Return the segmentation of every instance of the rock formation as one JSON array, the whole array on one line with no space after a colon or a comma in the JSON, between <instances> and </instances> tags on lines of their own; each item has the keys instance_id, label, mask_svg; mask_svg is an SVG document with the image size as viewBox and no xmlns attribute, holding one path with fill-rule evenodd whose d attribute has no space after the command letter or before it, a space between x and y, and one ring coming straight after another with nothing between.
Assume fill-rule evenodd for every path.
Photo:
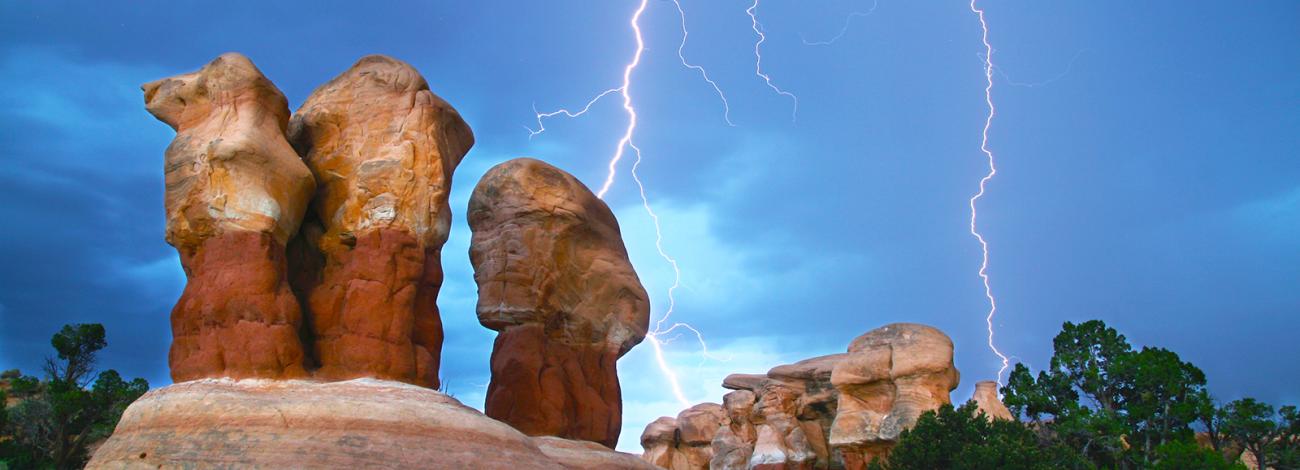
<instances>
[{"instance_id":1,"label":"rock formation","mask_svg":"<svg viewBox=\"0 0 1300 470\"><path fill-rule=\"evenodd\" d=\"M846 353L816 357L771 369L767 374L734 374L723 379L723 387L735 390L724 396L724 418L711 443L711 462L705 466L678 456L679 440L668 429L679 428L680 419L662 418L648 426L642 437L645 460L672 470L817 469L862 469L873 459L888 454L902 429L912 426L921 413L949 402L949 392L956 387L959 376L952 362L954 348L947 336L933 327L911 324L891 324L864 334L853 341Z\"/></svg>"},{"instance_id":2,"label":"rock formation","mask_svg":"<svg viewBox=\"0 0 1300 470\"><path fill-rule=\"evenodd\" d=\"M916 324L896 323L873 330L853 340L848 349L849 354L833 367L831 381L839 393L838 408L830 433L830 444L842 454L847 469L863 469L872 460L886 455L895 443L901 431L913 425L921 413L951 402L949 393L959 384L959 374L953 363L953 343L944 333L932 327Z\"/></svg>"},{"instance_id":3,"label":"rock formation","mask_svg":"<svg viewBox=\"0 0 1300 470\"><path fill-rule=\"evenodd\" d=\"M450 105L431 92L422 76L409 64L384 56L368 56L313 92L289 123L289 137L320 185L312 205L295 264L302 272L297 286L308 306L312 357L321 378L379 377L437 388L442 336L441 323L435 302L442 282L441 249L448 236L451 215L447 202L453 171L472 145L474 139L468 126Z\"/></svg>"},{"instance_id":4,"label":"rock formation","mask_svg":"<svg viewBox=\"0 0 1300 470\"><path fill-rule=\"evenodd\" d=\"M477 185L469 202L468 218L473 234L470 255L479 289L477 312L480 323L498 332L491 359L492 377L485 406L487 415L506 422L529 435L547 435L598 442L610 447L616 443L621 424L621 397L615 361L643 339L648 327L649 299L630 263L615 219L609 208L573 176L535 159L514 159L491 168Z\"/></svg>"},{"instance_id":5,"label":"rock formation","mask_svg":"<svg viewBox=\"0 0 1300 470\"><path fill-rule=\"evenodd\" d=\"M640 437L640 442L643 448L642 459L658 467L669 469L687 468L684 457L679 457L676 452L677 438L677 422L675 418L669 417L661 417L648 424ZM675 465L675 461L681 459L681 464Z\"/></svg>"},{"instance_id":6,"label":"rock formation","mask_svg":"<svg viewBox=\"0 0 1300 470\"><path fill-rule=\"evenodd\" d=\"M165 154L165 182L166 240L178 250L188 282L171 315L173 338L169 361L174 382L209 377L245 377L284 378L305 376L304 349L298 334L304 317L288 283L285 246L297 231L315 186L313 177L284 136L289 115L286 97L244 56L228 52L196 71L142 85L147 110L178 132Z\"/></svg>"},{"instance_id":7,"label":"rock formation","mask_svg":"<svg viewBox=\"0 0 1300 470\"><path fill-rule=\"evenodd\" d=\"M150 391L127 409L111 438L96 452L86 468L474 468L512 470L565 468L545 455L530 438L434 390L396 382L367 379L325 383L296 380L249 380L205 379L173 385Z\"/></svg>"},{"instance_id":8,"label":"rock formation","mask_svg":"<svg viewBox=\"0 0 1300 470\"><path fill-rule=\"evenodd\" d=\"M713 443L720 432L729 429L727 413L723 406L713 403L698 404L680 412L676 418L660 417L646 428L641 437L641 442L645 451L641 458L657 466L671 470L682 469L708 469L714 456Z\"/></svg>"},{"instance_id":9,"label":"rock formation","mask_svg":"<svg viewBox=\"0 0 1300 470\"><path fill-rule=\"evenodd\" d=\"M1014 419L1010 411L1000 400L998 393L998 384L994 381L982 381L977 382L971 400L976 403L978 411L983 413L990 420L1000 419L1009 421Z\"/></svg>"}]
</instances>

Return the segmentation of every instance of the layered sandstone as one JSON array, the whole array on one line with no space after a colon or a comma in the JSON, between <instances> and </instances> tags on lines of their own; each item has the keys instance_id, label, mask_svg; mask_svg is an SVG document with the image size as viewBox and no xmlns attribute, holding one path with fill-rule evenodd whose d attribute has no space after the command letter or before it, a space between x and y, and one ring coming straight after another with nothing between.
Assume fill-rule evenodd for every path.
<instances>
[{"instance_id":1,"label":"layered sandstone","mask_svg":"<svg viewBox=\"0 0 1300 470\"><path fill-rule=\"evenodd\" d=\"M1010 411L1001 401L998 394L998 384L994 381L981 381L976 383L976 386L972 396L971 401L975 402L978 410L989 420L1001 419L1010 421L1014 419Z\"/></svg>"},{"instance_id":2,"label":"layered sandstone","mask_svg":"<svg viewBox=\"0 0 1300 470\"><path fill-rule=\"evenodd\" d=\"M813 469L863 469L871 460L886 455L896 441L900 431L913 425L920 414L949 402L949 392L956 387L959 376L952 362L953 348L947 336L932 327L912 324L891 324L856 338L845 353L816 357L772 368L765 374L734 374L724 378L723 387L735 390L724 396L724 418L711 443L711 458L708 466L680 457L664 426L681 420L662 418L649 426L642 439L646 460L672 470Z\"/></svg>"},{"instance_id":3,"label":"layered sandstone","mask_svg":"<svg viewBox=\"0 0 1300 470\"><path fill-rule=\"evenodd\" d=\"M651 423L642 434L641 442L645 451L642 456L645 461L669 470L706 469L710 467L710 462L714 458L713 443L720 432L727 427L728 420L727 411L722 405L711 403L698 404L680 412L676 418L662 417Z\"/></svg>"},{"instance_id":4,"label":"layered sandstone","mask_svg":"<svg viewBox=\"0 0 1300 470\"><path fill-rule=\"evenodd\" d=\"M434 390L397 382L368 379L324 383L295 380L246 380L206 379L177 384L151 391L128 407L111 438L94 455L86 468L339 468L471 468L513 470L566 468L546 455L530 438Z\"/></svg>"},{"instance_id":5,"label":"layered sandstone","mask_svg":"<svg viewBox=\"0 0 1300 470\"><path fill-rule=\"evenodd\" d=\"M953 342L944 333L932 327L917 324L897 323L877 328L853 340L848 349L848 355L834 366L831 381L839 393L838 408L830 433L830 445L842 454L847 469L862 469L874 459L885 456L896 442L901 431L912 426L922 413L950 403L950 393L959 383L959 374L953 363Z\"/></svg>"},{"instance_id":6,"label":"layered sandstone","mask_svg":"<svg viewBox=\"0 0 1300 470\"><path fill-rule=\"evenodd\" d=\"M425 79L409 64L378 55L362 58L349 69L314 91L293 117L288 129L290 139L321 186L312 202L311 213L295 252L295 267L302 271L295 284L308 306L312 361L318 377L337 380L358 377L378 377L437 388L443 334L436 299L442 282L441 249L448 236L451 214L447 202L454 170L473 144L472 132L454 108L430 91Z\"/></svg>"},{"instance_id":7,"label":"layered sandstone","mask_svg":"<svg viewBox=\"0 0 1300 470\"><path fill-rule=\"evenodd\" d=\"M544 162L524 158L508 161L489 170L475 188L469 204L468 220L473 233L470 254L479 290L477 313L480 323L498 332L491 359L492 377L485 406L486 413L530 435L546 435L593 441L613 448L621 426L621 397L615 361L643 339L648 327L649 300L628 258L615 217L608 207L576 178Z\"/></svg>"},{"instance_id":8,"label":"layered sandstone","mask_svg":"<svg viewBox=\"0 0 1300 470\"><path fill-rule=\"evenodd\" d=\"M244 56L228 52L196 71L142 85L147 110L178 132L165 154L165 190L166 240L178 250L188 281L171 315L173 338L169 361L175 382L208 377L245 377L284 378L305 376L304 349L298 334L304 317L288 284L285 247L299 227L316 182L284 136L290 112L284 95Z\"/></svg>"}]
</instances>

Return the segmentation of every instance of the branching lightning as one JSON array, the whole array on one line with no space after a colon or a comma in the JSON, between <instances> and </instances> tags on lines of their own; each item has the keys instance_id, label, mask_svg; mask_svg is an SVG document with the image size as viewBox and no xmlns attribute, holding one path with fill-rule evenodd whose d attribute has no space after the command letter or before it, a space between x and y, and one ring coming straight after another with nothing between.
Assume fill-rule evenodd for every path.
<instances>
[{"instance_id":1,"label":"branching lightning","mask_svg":"<svg viewBox=\"0 0 1300 470\"><path fill-rule=\"evenodd\" d=\"M755 65L755 74L762 79L763 79L767 86L780 95L789 97L793 100L792 121L797 121L798 104L799 104L797 96L776 86L768 75L762 71L762 62L761 45L767 40L761 24L757 19L756 13L759 6L759 0L754 0L751 6L745 10L751 19L751 26L758 38L754 45Z\"/></svg>"},{"instance_id":2,"label":"branching lightning","mask_svg":"<svg viewBox=\"0 0 1300 470\"><path fill-rule=\"evenodd\" d=\"M996 378L1000 386L1002 375L1009 366L1009 359L995 346L993 320L997 310L997 303L992 291L988 274L989 255L988 244L977 228L977 201L984 196L987 184L997 173L994 155L988 146L988 134L996 113L996 108L992 99L993 78L995 67L992 60L994 50L988 39L988 29L983 10L977 7L976 0L970 0L970 10L977 15L982 28L982 42L985 48L984 63L984 71L986 82L984 93L988 110L982 132L981 150L987 158L989 171L979 182L979 191L969 199L970 213L970 232L979 242L982 252L982 262L978 273L983 283L985 293L990 306L986 319L988 335L988 347L1001 359L1001 367L998 371Z\"/></svg>"},{"instance_id":3,"label":"branching lightning","mask_svg":"<svg viewBox=\"0 0 1300 470\"><path fill-rule=\"evenodd\" d=\"M675 293L681 284L681 273L677 260L668 254L663 247L663 235L659 216L654 212L649 202L644 185L637 172L642 161L642 151L633 141L638 122L638 117L631 95L632 75L640 63L645 47L640 20L648 5L648 0L641 0L629 21L636 43L636 48L630 61L624 66L621 86L608 89L596 95L577 111L562 109L541 114L534 109L538 125L537 129L529 128L529 139L545 131L544 119L562 115L571 118L579 117L587 113L595 103L607 96L616 93L622 96L622 106L628 118L627 126L619 140L614 154L609 161L607 177L597 193L598 197L603 199L610 189L617 174L617 168L627 149L631 149L636 156L631 172L644 208L652 220L655 233L655 248L659 255L673 268L674 280L667 292L668 307L645 336L653 347L656 362L668 381L674 397L685 407L691 406L682 389L677 375L664 356L662 336L681 328L691 331L699 342L703 356L709 359L708 345L699 330L685 323L675 322L664 328L675 309ZM701 66L690 63L686 58L684 52L689 34L684 10L678 0L673 0L681 20L682 39L677 50L678 57L684 67L699 72L702 79L714 89L723 105L723 116L728 125L735 126L730 117L730 106L725 94L716 82L710 78L707 71Z\"/></svg>"},{"instance_id":4,"label":"branching lightning","mask_svg":"<svg viewBox=\"0 0 1300 470\"><path fill-rule=\"evenodd\" d=\"M837 34L828 40L820 41L810 41L801 33L801 39L804 45L813 46L828 46L833 44L845 36L849 29L852 20L857 17L865 17L871 15L878 8L878 0L873 0L872 5L866 12L857 11L853 12L846 16L843 26Z\"/></svg>"},{"instance_id":5,"label":"branching lightning","mask_svg":"<svg viewBox=\"0 0 1300 470\"><path fill-rule=\"evenodd\" d=\"M680 0L672 0L679 14L682 35L677 52L679 58L683 66L698 71L701 75L702 79L710 85L716 92L724 107L724 119L730 127L735 125L730 118L730 108L728 100L718 84L709 77L707 72L703 67L689 63L685 57L684 52L689 34L687 27L685 12L681 5Z\"/></svg>"}]
</instances>

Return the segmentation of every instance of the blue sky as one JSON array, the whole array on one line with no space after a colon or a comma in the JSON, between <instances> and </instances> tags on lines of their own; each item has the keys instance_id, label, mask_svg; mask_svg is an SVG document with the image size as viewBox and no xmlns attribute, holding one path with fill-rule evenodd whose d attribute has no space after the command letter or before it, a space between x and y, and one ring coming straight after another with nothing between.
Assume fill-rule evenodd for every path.
<instances>
[{"instance_id":1,"label":"blue sky","mask_svg":"<svg viewBox=\"0 0 1300 470\"><path fill-rule=\"evenodd\" d=\"M852 337L888 322L911 321L936 325L954 338L963 381L954 398L968 397L975 381L992 378L1000 364L986 347L978 246L967 231L967 199L985 170L978 144L985 111L979 22L963 2L881 1L872 13L869 0L765 0L757 11L765 29L764 72L799 99L798 120L791 122L791 100L775 94L754 74L754 37L744 0L682 0L691 32L685 55L708 70L730 100L735 127L727 126L714 90L678 62L679 18L671 1L650 0L642 24L648 50L632 81L647 192L663 222L664 248L680 260L683 277L676 316L703 330L719 360L704 360L692 338L676 338L666 346L691 401L720 400L720 377L843 350ZM37 371L53 331L68 322L105 322L110 342L101 364L166 385L167 314L185 283L174 251L163 242L162 152L174 134L144 111L138 84L197 68L224 51L246 53L285 93L294 109L312 90L367 53L391 54L421 69L434 91L459 108L479 141L456 173L452 199L456 225L443 253L447 278L439 301L446 329L442 374L452 393L471 406L482 406L493 333L477 324L464 209L473 184L492 165L521 155L546 159L598 187L625 120L617 100L602 101L581 119L547 121L547 133L529 139L533 110L579 106L596 92L617 86L634 44L627 21L636 1L489 2L418 2L360 6L347 2L146 2L131 10L102 3L7 2L0 6L0 199L0 367ZM1060 322L1100 318L1121 330L1134 344L1168 347L1206 370L1212 390L1224 400L1249 395L1276 403L1300 400L1300 152L1300 3L1276 0L1245 3L991 0L984 2L998 70L993 93L999 112L989 136L1001 170L980 206L982 230L991 245L990 273L1001 311L996 323L1000 348L1036 368L1045 363ZM654 252L654 233L624 166L607 199L619 217L631 256L661 315L673 271ZM626 425L619 448L631 450L647 421L679 410L644 343L621 360ZM831 46L804 45L836 36Z\"/></svg>"}]
</instances>

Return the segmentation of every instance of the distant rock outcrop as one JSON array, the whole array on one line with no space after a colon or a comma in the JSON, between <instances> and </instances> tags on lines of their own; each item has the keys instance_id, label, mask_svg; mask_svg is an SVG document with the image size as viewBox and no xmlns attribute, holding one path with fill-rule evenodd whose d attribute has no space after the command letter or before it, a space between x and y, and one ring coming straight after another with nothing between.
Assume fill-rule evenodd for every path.
<instances>
[{"instance_id":1,"label":"distant rock outcrop","mask_svg":"<svg viewBox=\"0 0 1300 470\"><path fill-rule=\"evenodd\" d=\"M711 457L708 466L677 456L680 438L669 439L668 427L679 428L680 419L662 418L648 426L642 437L646 460L672 470L821 469L863 469L870 461L887 455L901 431L913 425L920 414L950 402L949 393L957 386L959 375L953 364L953 342L939 330L923 325L901 323L886 325L856 338L845 353L817 357L773 368L766 375L736 374L726 377L722 386L735 390L724 396L723 419L711 443Z\"/></svg>"},{"instance_id":2,"label":"distant rock outcrop","mask_svg":"<svg viewBox=\"0 0 1300 470\"><path fill-rule=\"evenodd\" d=\"M165 182L166 240L178 250L188 281L171 315L173 338L169 361L174 382L209 377L295 378L305 376L303 345L298 334L304 318L288 282L285 247L297 231L315 187L313 176L284 137L289 115L285 96L244 56L228 52L196 71L142 85L147 110L178 132L165 154Z\"/></svg>"},{"instance_id":3,"label":"distant rock outcrop","mask_svg":"<svg viewBox=\"0 0 1300 470\"><path fill-rule=\"evenodd\" d=\"M448 236L451 216L448 200L453 172L475 141L469 127L449 104L431 92L424 78L412 66L387 56L365 56L349 69L315 90L293 117L288 128L290 139L318 181L319 189L312 203L312 215L304 226L295 265L302 271L296 286L303 295L310 319L311 354L318 377L337 380L359 377L377 377L437 388L443 333L435 299L442 284L441 249Z\"/></svg>"},{"instance_id":4,"label":"distant rock outcrop","mask_svg":"<svg viewBox=\"0 0 1300 470\"><path fill-rule=\"evenodd\" d=\"M1010 411L1001 401L998 394L998 384L994 381L981 381L977 382L971 400L976 403L978 411L983 413L990 421L997 419L1008 420L1015 420Z\"/></svg>"},{"instance_id":5,"label":"distant rock outcrop","mask_svg":"<svg viewBox=\"0 0 1300 470\"><path fill-rule=\"evenodd\" d=\"M546 435L593 441L613 448L621 426L621 397L615 361L643 339L648 327L649 299L629 261L617 223L610 209L573 176L539 160L522 158L505 162L489 170L477 185L470 200L468 218L473 233L470 254L479 290L477 314L481 324L498 332L491 359L492 377L485 406L486 415L509 423L529 435Z\"/></svg>"}]
</instances>

